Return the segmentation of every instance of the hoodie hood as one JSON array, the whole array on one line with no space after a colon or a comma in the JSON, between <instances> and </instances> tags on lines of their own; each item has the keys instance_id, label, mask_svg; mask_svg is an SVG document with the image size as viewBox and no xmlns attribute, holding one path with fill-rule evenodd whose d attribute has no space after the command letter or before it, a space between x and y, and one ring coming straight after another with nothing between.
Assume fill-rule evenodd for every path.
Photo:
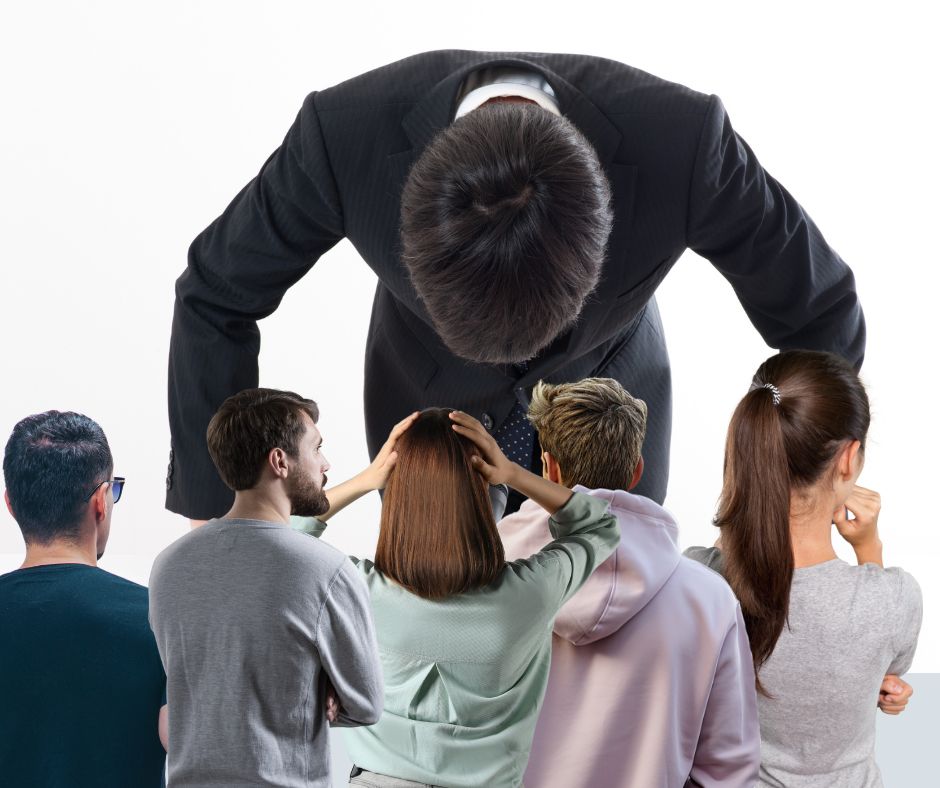
<instances>
[{"instance_id":1,"label":"hoodie hood","mask_svg":"<svg viewBox=\"0 0 940 788\"><path fill-rule=\"evenodd\" d=\"M586 645L610 636L639 613L660 590L674 572L680 561L677 524L669 512L650 499L623 491L591 490L577 485L576 490L607 501L621 528L621 542L611 557L599 566L584 585L560 610L555 620L554 633L576 645ZM498 525L508 561L526 558L540 550L552 541L548 512L528 499L517 512L502 519Z\"/></svg>"}]
</instances>

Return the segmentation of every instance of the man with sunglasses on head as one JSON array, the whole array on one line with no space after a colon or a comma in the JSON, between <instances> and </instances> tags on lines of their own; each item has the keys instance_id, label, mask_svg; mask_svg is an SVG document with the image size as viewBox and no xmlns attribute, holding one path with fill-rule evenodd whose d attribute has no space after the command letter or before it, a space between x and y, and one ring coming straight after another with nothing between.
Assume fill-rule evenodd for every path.
<instances>
[{"instance_id":1,"label":"man with sunglasses on head","mask_svg":"<svg viewBox=\"0 0 940 788\"><path fill-rule=\"evenodd\" d=\"M82 414L54 410L24 418L14 428L4 451L5 505L21 529L27 552L21 568L0 576L0 784L14 786L126 787L153 788L163 785L166 733L165 677L148 619L148 589L96 567L108 541L113 506L120 498L125 479L114 476L111 451L101 426Z\"/></svg>"}]
</instances>

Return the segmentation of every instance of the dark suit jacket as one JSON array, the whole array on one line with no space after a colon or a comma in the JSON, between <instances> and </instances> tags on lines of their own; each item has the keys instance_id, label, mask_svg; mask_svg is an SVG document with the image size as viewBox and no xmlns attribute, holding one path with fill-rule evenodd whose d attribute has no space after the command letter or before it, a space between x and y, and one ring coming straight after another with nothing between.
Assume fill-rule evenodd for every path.
<instances>
[{"instance_id":1,"label":"dark suit jacket","mask_svg":"<svg viewBox=\"0 0 940 788\"><path fill-rule=\"evenodd\" d=\"M257 384L258 320L275 311L285 291L342 237L348 238L379 278L366 349L365 416L370 453L375 453L395 421L416 408L436 405L458 407L497 427L537 380L572 380L597 373L619 378L633 393L650 397L651 424L645 452L652 496L662 501L668 464L670 373L652 293L687 247L703 255L728 279L753 324L771 347L830 349L860 365L864 347L864 323L851 272L795 200L761 167L749 146L735 133L720 101L614 61L581 55L439 51L413 56L308 96L281 146L221 215L191 245L187 268L177 282L169 368L169 407L172 442L166 507L194 518L224 513L232 496L218 479L205 447L205 429L213 412L227 395ZM437 337L398 257L400 194L408 169L436 132L451 123L460 82L474 69L508 63L541 72L553 87L563 113L592 141L613 188L615 221L600 285L574 328L543 351L519 380L505 367L473 364L453 356ZM658 460L651 465L649 448L658 445ZM707 304L695 319L708 322ZM520 312L524 315L525 293L519 293Z\"/></svg>"}]
</instances>

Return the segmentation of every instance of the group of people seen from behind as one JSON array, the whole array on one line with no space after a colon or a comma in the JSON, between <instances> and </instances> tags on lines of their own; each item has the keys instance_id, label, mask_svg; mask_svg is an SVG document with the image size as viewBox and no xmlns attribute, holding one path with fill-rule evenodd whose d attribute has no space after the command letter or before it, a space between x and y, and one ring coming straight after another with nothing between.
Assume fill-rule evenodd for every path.
<instances>
[{"instance_id":1,"label":"group of people seen from behind","mask_svg":"<svg viewBox=\"0 0 940 788\"><path fill-rule=\"evenodd\" d=\"M903 569L883 567L878 494L859 486L871 414L865 389L849 362L827 352L790 350L762 363L729 423L715 546L680 549L679 523L656 501L630 492L642 477L647 406L610 377L535 386L527 414L541 448L542 476L508 460L491 433L468 413L437 407L402 416L370 466L328 488L317 404L286 390L248 389L226 399L209 424L206 443L220 477L236 493L232 510L179 538L155 559L148 590L98 568L122 487L102 428L82 414L53 411L27 417L14 427L3 458L6 503L27 542L23 567L0 577L0 780L10 785L330 786L329 728L340 728L353 765L350 786L469 788L824 786L881 786L874 754L875 713L903 711L912 690L900 677L911 666L922 617L921 590ZM322 539L326 527L357 527L340 510L373 490L383 491L378 541L372 559L346 556ZM832 527L855 551L857 566L836 557ZM509 489L526 498L518 511L502 516Z\"/></svg>"}]
</instances>

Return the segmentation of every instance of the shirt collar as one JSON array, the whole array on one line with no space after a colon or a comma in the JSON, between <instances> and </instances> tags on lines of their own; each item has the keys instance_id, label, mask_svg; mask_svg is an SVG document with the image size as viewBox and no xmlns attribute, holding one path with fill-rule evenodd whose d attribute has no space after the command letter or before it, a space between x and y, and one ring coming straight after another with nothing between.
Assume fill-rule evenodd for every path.
<instances>
[{"instance_id":1,"label":"shirt collar","mask_svg":"<svg viewBox=\"0 0 940 788\"><path fill-rule=\"evenodd\" d=\"M511 68L499 67L475 71L468 75L461 89L462 97L459 101L454 120L477 108L492 98L507 96L516 96L528 99L556 115L561 114L554 90L542 74L536 72Z\"/></svg>"}]
</instances>

